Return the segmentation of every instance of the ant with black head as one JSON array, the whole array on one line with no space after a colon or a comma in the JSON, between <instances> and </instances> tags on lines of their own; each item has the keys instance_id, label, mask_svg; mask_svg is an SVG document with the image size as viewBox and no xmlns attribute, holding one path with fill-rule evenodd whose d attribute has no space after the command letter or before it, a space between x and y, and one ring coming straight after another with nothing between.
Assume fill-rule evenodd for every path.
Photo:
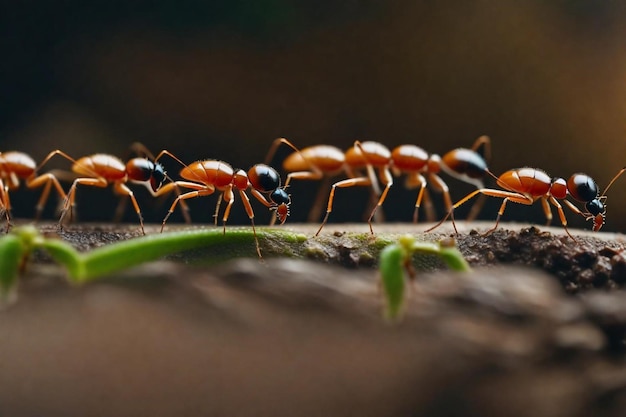
<instances>
[{"instance_id":1,"label":"ant with black head","mask_svg":"<svg viewBox=\"0 0 626 417\"><path fill-rule=\"evenodd\" d=\"M168 155L183 166L179 174L184 180L175 181L164 186L161 192L167 192L174 187L186 188L192 190L176 197L162 223L162 232L168 219L178 203L190 199L210 195L218 191L227 205L222 216L224 234L234 199L234 190L238 191L252 226L258 257L262 258L254 221L254 212L247 193L247 189L260 202L271 210L275 211L276 217L282 225L289 215L290 197L281 185L281 179L278 173L271 167L265 164L257 164L251 167L247 172L243 170L234 170L231 165L223 161L211 159L197 161L187 165L169 151L163 150L157 157L156 161L163 155Z\"/></svg>"},{"instance_id":2,"label":"ant with black head","mask_svg":"<svg viewBox=\"0 0 626 417\"><path fill-rule=\"evenodd\" d=\"M119 158L110 154L98 153L76 159L70 156L63 151L57 149L51 152L40 164L37 168L38 172L51 158L58 155L72 162L71 172L78 176L73 182L66 196L59 221L59 227L62 227L63 221L68 212L72 213L75 205L76 190L79 185L105 188L112 183L114 193L123 196L127 196L131 201L139 220L142 234L145 235L143 217L138 203L133 192L126 184L130 182L144 185L154 197L164 194L160 189L168 177L162 165L149 157L139 157L131 158L125 163ZM143 145L136 143L131 146L139 153L151 155Z\"/></svg>"},{"instance_id":3,"label":"ant with black head","mask_svg":"<svg viewBox=\"0 0 626 417\"><path fill-rule=\"evenodd\" d=\"M482 135L476 140L470 149L466 148L457 148L446 153L442 157L436 154L428 154L423 148L410 144L400 145L393 149L387 163L395 176L406 174L405 187L409 189L419 188L415 204L413 216L413 222L417 224L420 207L423 199L430 205L427 189L428 184L432 185L437 191L443 194L444 203L448 211L452 205L448 184L438 174L443 171L454 178L482 189L488 170L486 159L490 159L491 153L490 137ZM384 202L388 192L393 183L392 178L385 175L384 179L385 187L368 220L370 231L373 235L372 220L377 210ZM484 201L480 200L476 202L467 219L472 220L478 215ZM367 153L355 143L357 149L367 158ZM435 216L427 216L431 219Z\"/></svg>"},{"instance_id":4,"label":"ant with black head","mask_svg":"<svg viewBox=\"0 0 626 417\"><path fill-rule=\"evenodd\" d=\"M613 183L626 171L626 167L620 170L609 183L601 195L595 181L588 175L581 173L575 173L566 180L559 177L552 178L542 169L526 167L509 170L497 177L490 172L488 173L496 179L497 185L504 189L481 188L470 193L453 205L445 217L435 225L424 232L429 232L437 228L450 216L455 232L458 233L454 219L454 210L479 194L503 199L493 228L484 233L489 234L496 230L509 201L520 204L531 205L540 199L548 225L552 222L552 216L550 205L556 207L561 222L567 234L572 240L576 241L567 228L567 220L560 201L575 213L593 222L592 231L599 231L605 222L606 210L605 204L606 193ZM584 204L584 211L579 209L575 204L568 200L568 196L579 202Z\"/></svg>"},{"instance_id":5,"label":"ant with black head","mask_svg":"<svg viewBox=\"0 0 626 417\"><path fill-rule=\"evenodd\" d=\"M344 188L356 186L371 186L378 197L377 202L368 219L371 233L373 233L372 223L378 208L382 205L393 182L392 171L395 176L407 174L405 185L409 189L420 188L416 201L413 219L417 223L419 209L423 199L426 203L427 216L434 219L434 214L426 186L430 182L443 194L447 209L452 205L448 187L438 174L441 170L460 180L474 185L479 188L483 187L483 179L486 175L487 164L484 157L490 158L491 146L489 137L481 136L476 140L471 149L458 148L447 153L442 157L431 155L416 145L401 145L391 151L379 142L371 141L355 141L353 146L344 152L334 146L326 145L314 145L300 150L284 137L275 140L268 154L268 161L280 144L285 144L292 148L295 152L288 156L283 163L283 168L288 172L286 186L293 179L306 179L317 180L329 175L335 175L343 171L347 174L348 178L332 184L326 210L326 214L315 236L320 233L327 221L332 210L336 188ZM478 201L472 210L470 216L475 218L483 201ZM367 170L367 175L355 175L361 169ZM385 187L381 193L379 178Z\"/></svg>"},{"instance_id":6,"label":"ant with black head","mask_svg":"<svg viewBox=\"0 0 626 417\"><path fill-rule=\"evenodd\" d=\"M325 185L329 185L329 178L336 176L345 171L348 177L355 177L346 163L345 153L336 146L323 144L311 146L299 149L287 139L283 138L279 138L274 140L269 150L265 160L265 164L270 164L277 150L280 145L286 145L295 151L286 157L282 163L283 170L287 173L284 188L286 188L290 185L292 180L324 180L310 209L307 222L317 222L321 216L323 198L326 196ZM273 217L271 225L276 220Z\"/></svg>"}]
</instances>

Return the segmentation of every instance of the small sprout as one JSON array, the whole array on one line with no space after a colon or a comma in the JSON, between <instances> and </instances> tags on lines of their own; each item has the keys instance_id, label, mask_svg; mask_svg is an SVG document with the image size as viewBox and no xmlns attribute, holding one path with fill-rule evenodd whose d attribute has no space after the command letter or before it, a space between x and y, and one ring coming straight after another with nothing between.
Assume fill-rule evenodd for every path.
<instances>
[{"instance_id":1,"label":"small sprout","mask_svg":"<svg viewBox=\"0 0 626 417\"><path fill-rule=\"evenodd\" d=\"M381 251L379 263L382 287L386 303L385 316L392 321L400 318L405 298L405 270L411 280L414 280L415 272L412 263L412 257L414 253L438 255L450 269L461 272L470 271L470 267L457 248L453 239L446 239L440 242L419 242L409 235L404 235L398 239L397 243L389 245Z\"/></svg>"},{"instance_id":2,"label":"small sprout","mask_svg":"<svg viewBox=\"0 0 626 417\"><path fill-rule=\"evenodd\" d=\"M16 228L10 233L0 239L0 304L6 304L15 299L15 291L18 275L24 271L26 263L34 247L40 239L40 237L36 229L30 225L26 227Z\"/></svg>"},{"instance_id":3,"label":"small sprout","mask_svg":"<svg viewBox=\"0 0 626 417\"><path fill-rule=\"evenodd\" d=\"M0 297L2 302L6 302L10 298L14 290L18 275L23 259L25 253L23 244L18 236L12 235L8 235L0 239Z\"/></svg>"}]
</instances>

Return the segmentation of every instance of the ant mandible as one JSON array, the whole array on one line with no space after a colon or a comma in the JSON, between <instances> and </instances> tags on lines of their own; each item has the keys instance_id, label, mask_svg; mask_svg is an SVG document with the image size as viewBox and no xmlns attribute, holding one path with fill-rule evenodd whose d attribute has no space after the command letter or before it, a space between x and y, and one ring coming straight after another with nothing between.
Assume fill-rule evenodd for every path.
<instances>
[{"instance_id":1,"label":"ant mandible","mask_svg":"<svg viewBox=\"0 0 626 417\"><path fill-rule=\"evenodd\" d=\"M248 171L240 170L235 171L230 164L219 160L200 160L187 165L169 151L165 150L158 155L157 161L161 155L168 155L184 166L179 175L186 181L176 181L167 184L163 187L164 193L173 187L180 187L194 190L178 196L172 204L162 223L161 232L178 203L191 198L212 195L217 189L227 204L222 218L224 234L234 199L233 189L238 191L247 214L251 222L258 256L262 258L254 221L254 212L246 192L249 188L252 195L260 202L271 210L275 210L277 218L282 225L289 215L290 197L282 186L279 174L270 166L263 164L257 164L251 167Z\"/></svg>"},{"instance_id":2,"label":"ant mandible","mask_svg":"<svg viewBox=\"0 0 626 417\"><path fill-rule=\"evenodd\" d=\"M44 159L37 169L38 172L53 156L58 155L72 162L72 172L79 175L73 182L67 194L59 221L60 228L68 211L72 211L75 204L76 187L82 185L104 188L113 183L113 189L116 194L129 197L139 218L142 234L145 235L143 219L139 205L132 190L125 184L131 182L145 185L154 197L161 195L159 191L167 177L162 165L147 158L140 157L132 158L126 163L114 156L109 154L99 153L75 159L61 150L54 150Z\"/></svg>"},{"instance_id":3,"label":"ant mandible","mask_svg":"<svg viewBox=\"0 0 626 417\"><path fill-rule=\"evenodd\" d=\"M497 181L497 185L505 190L483 188L473 191L453 205L446 216L434 226L424 232L429 232L437 228L450 216L455 232L458 233L454 219L454 210L478 194L495 197L503 198L494 227L484 234L489 234L495 231L509 201L527 205L531 205L540 199L547 221L547 225L551 224L552 216L550 204L556 207L562 224L568 236L576 241L567 228L567 219L559 200L574 212L593 222L593 231L599 231L605 222L605 207L606 193L613 183L626 169L624 168L615 175L600 197L597 183L588 175L581 173L575 173L567 180L557 177L551 179L545 171L535 168L526 167L510 170L497 177L489 172ZM577 201L585 204L585 212L582 211L566 198L570 196Z\"/></svg>"},{"instance_id":4,"label":"ant mandible","mask_svg":"<svg viewBox=\"0 0 626 417\"><path fill-rule=\"evenodd\" d=\"M65 199L66 195L57 178L52 174L48 173L38 176L35 161L28 154L17 151L11 151L0 153L0 213L4 212L7 224L6 231L8 233L10 226L11 212L11 207L9 191L19 188L20 183L20 179L24 180L27 187L31 189L38 188L43 186L44 188L36 207L36 220L40 217L50 192L51 186L53 186L61 198Z\"/></svg>"}]
</instances>

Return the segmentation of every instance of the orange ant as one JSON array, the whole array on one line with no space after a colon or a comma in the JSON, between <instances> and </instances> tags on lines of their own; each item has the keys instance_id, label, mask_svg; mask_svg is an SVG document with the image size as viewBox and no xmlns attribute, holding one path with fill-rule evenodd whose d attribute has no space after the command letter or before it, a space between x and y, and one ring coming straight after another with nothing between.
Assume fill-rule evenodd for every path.
<instances>
[{"instance_id":1,"label":"orange ant","mask_svg":"<svg viewBox=\"0 0 626 417\"><path fill-rule=\"evenodd\" d=\"M7 226L6 230L8 234L10 226L10 213L11 207L9 195L9 191L13 190L19 187L21 179L25 180L26 186L32 189L43 186L44 188L36 207L36 219L39 219L41 213L48 198L51 187L53 185L61 198L65 199L66 194L58 181L54 175L49 173L37 176L36 163L30 156L25 153L16 151L10 151L8 152L0 153L0 213L3 212L6 218Z\"/></svg>"},{"instance_id":2,"label":"orange ant","mask_svg":"<svg viewBox=\"0 0 626 417\"><path fill-rule=\"evenodd\" d=\"M349 178L337 182L332 185L328 201L326 214L316 236L321 232L332 210L335 189L356 186L371 186L380 197L368 220L371 233L373 233L372 222L378 208L384 202L390 187L394 184L390 170L397 176L403 173L408 174L405 185L408 189L420 188L416 201L413 219L417 223L420 204L425 199L428 217L433 219L432 206L426 189L427 181L423 174L427 175L428 181L444 194L444 199L447 209L451 207L452 203L447 185L438 174L442 170L451 176L480 188L484 186L482 181L487 171L487 165L484 157L490 158L491 144L489 136L481 136L476 140L471 149L458 148L447 153L442 157L435 155L430 155L420 147L413 145L400 145L392 151L380 143L371 141L362 142L358 141L344 153L338 148L328 145L317 145L300 149L284 138L276 139L269 151L267 161L271 158L280 144L286 144L296 152L288 156L283 163L283 168L289 172L285 185L289 185L291 179L319 179L325 175L334 175L344 170ZM473 206L469 218L475 218L482 205L482 200ZM356 177L353 170L367 168L367 176ZM374 168L378 169L378 175L386 188L381 192Z\"/></svg>"},{"instance_id":3,"label":"orange ant","mask_svg":"<svg viewBox=\"0 0 626 417\"><path fill-rule=\"evenodd\" d=\"M126 184L130 182L144 184L154 197L164 194L160 190L167 177L162 165L147 158L140 157L132 158L126 163L112 155L100 153L75 159L59 149L50 153L39 166L37 171L54 156L59 155L73 163L72 172L78 175L78 178L74 179L65 199L59 222L60 228L68 211L72 212L75 202L76 189L78 185L84 185L104 188L113 183L113 189L116 194L129 197L139 218L142 234L145 234L142 213L133 192ZM133 147L139 147L136 143Z\"/></svg>"},{"instance_id":4,"label":"orange ant","mask_svg":"<svg viewBox=\"0 0 626 417\"><path fill-rule=\"evenodd\" d=\"M557 177L551 179L545 171L535 168L526 167L510 170L497 177L489 172L497 181L497 185L505 190L482 188L471 192L451 207L447 215L438 223L425 232L430 232L438 227L450 216L455 232L458 233L454 219L454 210L478 194L495 197L503 198L494 227L484 234L489 234L495 231L509 201L527 205L531 205L540 199L547 221L547 225L551 224L552 216L550 204L556 207L562 224L569 237L576 241L567 228L567 221L560 200L575 213L581 215L587 220L593 220L593 231L599 231L605 222L605 207L606 193L613 183L626 169L625 167L615 175L600 197L597 183L588 175L581 173L575 173L567 180ZM570 196L577 201L585 204L585 212L582 211L566 198Z\"/></svg>"},{"instance_id":5,"label":"orange ant","mask_svg":"<svg viewBox=\"0 0 626 417\"><path fill-rule=\"evenodd\" d=\"M275 210L277 218L282 225L289 215L290 197L282 186L279 174L270 166L263 164L254 165L247 172L241 169L236 171L228 163L218 160L203 160L194 162L188 165L168 151L164 150L159 155L167 154L181 164L183 168L179 175L186 180L169 183L163 187L164 193L173 187L181 187L194 190L180 195L175 199L163 221L161 231L178 203L191 198L212 195L216 190L222 193L219 198L223 198L227 205L222 218L224 234L234 199L233 189L239 191L244 207L251 222L258 256L262 257L254 223L254 212L247 194L246 190L250 189L251 194L260 202L271 210ZM219 209L219 202L216 214Z\"/></svg>"},{"instance_id":6,"label":"orange ant","mask_svg":"<svg viewBox=\"0 0 626 417\"><path fill-rule=\"evenodd\" d=\"M441 157L436 154L429 155L423 148L410 144L401 145L394 148L386 162L395 176L406 174L405 187L409 189L419 188L413 215L413 222L417 224L422 198L430 205L426 187L429 183L442 193L446 207L448 211L452 205L449 189L446 183L438 174L442 171L457 179L480 188L484 187L483 180L488 171L487 164L485 158L490 159L491 147L490 137L482 135L474 143L471 149L463 148L457 148L448 152ZM368 220L370 231L373 235L372 220L377 210L384 202L388 192L393 183L392 177L388 175L385 167L383 172L385 187ZM371 157L361 144L355 142L354 152L358 151L369 161ZM476 217L482 205L483 201L478 201L471 210L468 220ZM379 160L380 153L374 160L376 164L384 167L384 160Z\"/></svg>"},{"instance_id":7,"label":"orange ant","mask_svg":"<svg viewBox=\"0 0 626 417\"><path fill-rule=\"evenodd\" d=\"M288 140L284 138L279 138L274 140L265 160L266 165L270 163L277 149L281 144L285 144L295 151L285 158L282 165L287 174L284 188L288 187L293 179L302 180L319 180L337 175L342 171L346 171L349 177L354 177L354 174L350 171L350 167L345 164L345 153L337 147L330 145L316 145L299 149ZM320 187L318 194L312 206L308 216L308 221L313 222L318 220L320 216L322 208L322 200L325 195L324 191L325 187ZM275 219L273 217L272 224Z\"/></svg>"},{"instance_id":8,"label":"orange ant","mask_svg":"<svg viewBox=\"0 0 626 417\"><path fill-rule=\"evenodd\" d=\"M379 168L379 175L387 180L392 174L383 170L380 161L387 161L390 156L390 151L383 145L377 142L355 142L355 145L344 152L332 145L316 145L304 148L300 150L288 140L284 138L278 138L274 142L268 153L266 161L270 160L279 145L284 144L290 147L295 151L284 160L283 167L288 172L285 187L289 185L292 179L316 180L336 175L341 172L345 172L348 178L333 184L326 215L323 221L322 227L326 222L330 213L328 209L332 210L332 201L334 197L334 191L336 187L342 188L356 186L371 186L377 197L381 192L374 168ZM323 195L323 187L314 203L309 216L309 220L313 221L319 217ZM355 149L359 145L367 154L369 158L365 159ZM367 176L357 176L356 171L366 168Z\"/></svg>"}]
</instances>

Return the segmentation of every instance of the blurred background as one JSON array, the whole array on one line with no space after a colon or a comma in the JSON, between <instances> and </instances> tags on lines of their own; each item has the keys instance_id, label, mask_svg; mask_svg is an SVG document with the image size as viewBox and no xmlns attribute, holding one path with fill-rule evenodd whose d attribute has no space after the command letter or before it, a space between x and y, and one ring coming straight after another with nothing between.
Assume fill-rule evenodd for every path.
<instances>
[{"instance_id":1,"label":"blurred background","mask_svg":"<svg viewBox=\"0 0 626 417\"><path fill-rule=\"evenodd\" d=\"M58 2L28 0L4 5L0 18L0 151L19 150L30 153L38 162L55 147L77 157L99 152L125 157L132 142L141 141L155 153L166 148L187 162L215 157L245 169L264 160L272 140L283 135L300 147L329 143L346 149L355 139L380 141L390 147L411 142L439 155L459 146L469 147L483 133L492 137L493 155L490 167L496 175L514 167L540 167L555 177L583 171L595 178L601 189L626 162L626 6L622 1L563 0L493 1L271 0L85 1L69 0ZM79 219L109 221L118 202L110 190L80 190L78 197ZM368 196L366 189L338 191L332 221L361 221ZM606 230L626 231L626 175L609 191ZM384 209L388 221L410 221L416 192L405 191L399 183L391 192ZM319 183L298 182L292 186L292 222L305 221ZM26 189L12 193L15 217L31 217L38 193ZM172 199L156 202L135 186L147 221L160 221ZM541 206L523 207L511 204L504 218L510 220L544 222ZM215 197L190 201L194 221L211 221ZM449 178L454 201L473 188ZM493 220L500 203L491 198L480 217ZM248 223L239 201L232 212L232 223ZM254 202L259 224L270 219L266 209ZM589 228L579 216L568 213L571 225ZM180 166L165 159L168 171L175 176ZM60 159L49 166L68 169L71 164ZM273 160L276 167L289 152L285 149ZM136 215L128 208L125 221L136 222ZM54 203L45 217L54 218ZM442 214L440 196L433 196Z\"/></svg>"}]
</instances>

